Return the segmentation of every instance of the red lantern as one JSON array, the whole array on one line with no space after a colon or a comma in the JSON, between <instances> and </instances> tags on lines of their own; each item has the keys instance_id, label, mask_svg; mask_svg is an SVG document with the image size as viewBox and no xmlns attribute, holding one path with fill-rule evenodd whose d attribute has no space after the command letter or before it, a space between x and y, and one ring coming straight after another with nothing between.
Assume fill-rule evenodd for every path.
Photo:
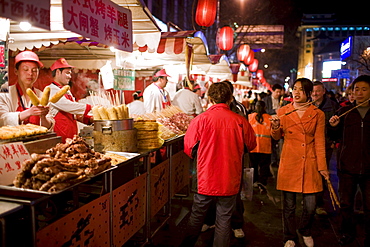
<instances>
[{"instance_id":1,"label":"red lantern","mask_svg":"<svg viewBox=\"0 0 370 247\"><path fill-rule=\"evenodd\" d=\"M250 52L250 46L246 44L241 45L238 49L237 56L237 57L239 61L243 61L249 56Z\"/></svg>"},{"instance_id":2,"label":"red lantern","mask_svg":"<svg viewBox=\"0 0 370 247\"><path fill-rule=\"evenodd\" d=\"M264 74L262 70L260 69L256 71L256 75L258 79L262 80L263 77L264 79Z\"/></svg>"},{"instance_id":3,"label":"red lantern","mask_svg":"<svg viewBox=\"0 0 370 247\"><path fill-rule=\"evenodd\" d=\"M258 60L256 59L254 59L252 63L248 66L248 70L252 72L253 72L257 71L258 67Z\"/></svg>"},{"instance_id":4,"label":"red lantern","mask_svg":"<svg viewBox=\"0 0 370 247\"><path fill-rule=\"evenodd\" d=\"M227 26L220 28L217 40L217 46L222 50L230 50L233 46L233 39L234 31L231 27Z\"/></svg>"},{"instance_id":5,"label":"red lantern","mask_svg":"<svg viewBox=\"0 0 370 247\"><path fill-rule=\"evenodd\" d=\"M243 60L246 65L250 65L254 60L254 52L252 49L249 53L248 58L247 56L245 60Z\"/></svg>"},{"instance_id":6,"label":"red lantern","mask_svg":"<svg viewBox=\"0 0 370 247\"><path fill-rule=\"evenodd\" d=\"M212 25L214 23L216 15L217 7L217 0L198 0L198 2L196 12L195 20L198 25L202 27L208 27Z\"/></svg>"}]
</instances>

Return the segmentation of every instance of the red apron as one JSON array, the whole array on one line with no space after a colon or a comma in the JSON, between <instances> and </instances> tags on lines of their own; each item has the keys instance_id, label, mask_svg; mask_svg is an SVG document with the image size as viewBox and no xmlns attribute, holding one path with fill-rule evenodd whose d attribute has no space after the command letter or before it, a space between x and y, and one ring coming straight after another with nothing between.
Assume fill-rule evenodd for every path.
<instances>
[{"instance_id":1,"label":"red apron","mask_svg":"<svg viewBox=\"0 0 370 247\"><path fill-rule=\"evenodd\" d=\"M54 118L55 119L55 123L54 130L55 131L57 135L62 137L62 142L64 143L67 137L68 138L73 138L73 136L78 134L77 123L77 122L73 114L67 112L59 111ZM66 94L62 97L66 97L69 100L74 102L73 98L70 94ZM60 88L62 87L61 85L55 82L53 82L54 84Z\"/></svg>"},{"instance_id":2,"label":"red apron","mask_svg":"<svg viewBox=\"0 0 370 247\"><path fill-rule=\"evenodd\" d=\"M23 112L23 111L28 109L23 102L22 98L21 98L23 95L23 93L19 85L20 84L16 84L16 86L18 97L18 106L16 110L16 112ZM22 124L26 124L31 123L31 124L40 125L40 117L38 116L33 116L33 115L28 118L24 120L23 120ZM33 88L32 90L34 91Z\"/></svg>"}]
</instances>

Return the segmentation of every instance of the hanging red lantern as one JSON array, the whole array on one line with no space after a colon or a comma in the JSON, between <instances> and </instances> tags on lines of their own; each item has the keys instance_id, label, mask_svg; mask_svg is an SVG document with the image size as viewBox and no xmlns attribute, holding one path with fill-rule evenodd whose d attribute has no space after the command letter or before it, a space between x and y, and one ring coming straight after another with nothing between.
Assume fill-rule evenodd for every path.
<instances>
[{"instance_id":1,"label":"hanging red lantern","mask_svg":"<svg viewBox=\"0 0 370 247\"><path fill-rule=\"evenodd\" d=\"M217 0L198 0L198 2L196 12L195 20L198 25L202 27L207 27L212 26L215 20L217 8Z\"/></svg>"},{"instance_id":2,"label":"hanging red lantern","mask_svg":"<svg viewBox=\"0 0 370 247\"><path fill-rule=\"evenodd\" d=\"M256 71L256 75L258 79L262 80L263 77L264 79L264 74L262 70L260 69Z\"/></svg>"},{"instance_id":3,"label":"hanging red lantern","mask_svg":"<svg viewBox=\"0 0 370 247\"><path fill-rule=\"evenodd\" d=\"M251 72L256 72L258 68L258 60L256 59L254 59L252 63L248 66L248 70Z\"/></svg>"},{"instance_id":4,"label":"hanging red lantern","mask_svg":"<svg viewBox=\"0 0 370 247\"><path fill-rule=\"evenodd\" d=\"M230 50L233 46L233 41L234 31L231 27L227 26L220 28L219 33L217 39L217 46L222 50Z\"/></svg>"},{"instance_id":5,"label":"hanging red lantern","mask_svg":"<svg viewBox=\"0 0 370 247\"><path fill-rule=\"evenodd\" d=\"M242 62L243 61L249 56L250 52L250 46L246 44L241 45L238 49L237 56L238 60Z\"/></svg>"},{"instance_id":6,"label":"hanging red lantern","mask_svg":"<svg viewBox=\"0 0 370 247\"><path fill-rule=\"evenodd\" d=\"M253 62L254 58L254 52L252 49L249 53L248 57L245 58L245 60L243 60L246 65L249 65Z\"/></svg>"}]
</instances>

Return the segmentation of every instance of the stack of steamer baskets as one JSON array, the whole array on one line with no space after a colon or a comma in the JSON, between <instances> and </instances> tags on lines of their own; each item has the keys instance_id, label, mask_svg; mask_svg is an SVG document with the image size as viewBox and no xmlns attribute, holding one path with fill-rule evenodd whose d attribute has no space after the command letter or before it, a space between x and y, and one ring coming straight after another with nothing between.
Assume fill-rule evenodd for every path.
<instances>
[{"instance_id":1,"label":"stack of steamer baskets","mask_svg":"<svg viewBox=\"0 0 370 247\"><path fill-rule=\"evenodd\" d=\"M94 126L93 136L94 138L94 150L98 152L112 151L121 152L138 152L137 143L137 131L133 125L133 119L129 117L128 110L127 106L123 105L111 107L97 106L93 106Z\"/></svg>"}]
</instances>

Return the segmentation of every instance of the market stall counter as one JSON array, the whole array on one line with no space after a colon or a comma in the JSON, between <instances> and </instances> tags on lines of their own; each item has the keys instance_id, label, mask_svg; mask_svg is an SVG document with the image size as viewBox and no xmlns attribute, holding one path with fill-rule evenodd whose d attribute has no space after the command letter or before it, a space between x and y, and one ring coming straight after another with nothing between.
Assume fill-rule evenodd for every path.
<instances>
[{"instance_id":1,"label":"market stall counter","mask_svg":"<svg viewBox=\"0 0 370 247\"><path fill-rule=\"evenodd\" d=\"M106 157L110 157L112 163L117 162L110 167L86 179L70 185L59 191L49 192L28 189L0 186L0 203L7 202L21 205L28 214L21 223L28 233L17 246L121 246L130 240L139 242L144 245L149 242L159 229L166 222L170 215L170 199L189 183L189 168L190 160L183 152L183 136L176 136L164 142L162 147L146 150L141 150L137 153L113 152L106 152ZM14 246L9 240L4 246ZM161 224L157 224L158 220L157 215L161 217ZM20 212L14 212L15 217Z\"/></svg>"}]
</instances>

